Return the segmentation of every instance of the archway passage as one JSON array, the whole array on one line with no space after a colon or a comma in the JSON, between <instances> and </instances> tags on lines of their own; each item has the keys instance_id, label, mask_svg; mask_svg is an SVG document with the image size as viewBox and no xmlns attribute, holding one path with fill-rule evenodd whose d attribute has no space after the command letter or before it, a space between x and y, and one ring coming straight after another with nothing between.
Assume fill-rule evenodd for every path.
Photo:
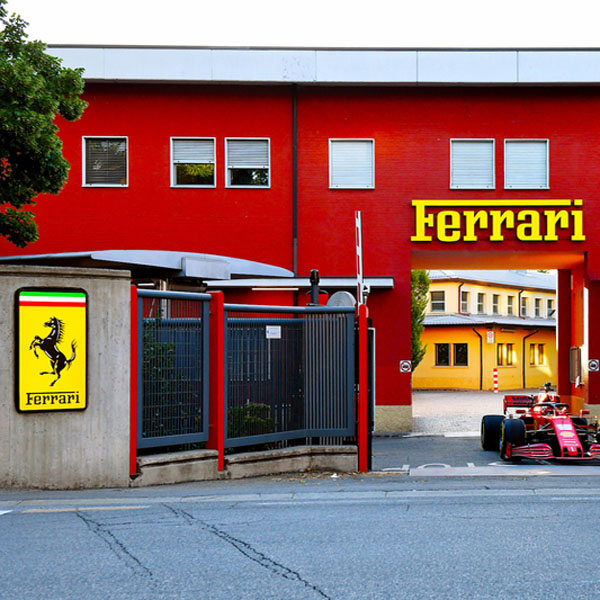
<instances>
[{"instance_id":1,"label":"archway passage","mask_svg":"<svg viewBox=\"0 0 600 600\"><path fill-rule=\"evenodd\" d=\"M488 327L473 327L473 333L479 337L479 356L473 356L472 367L477 363L480 370L478 382L464 382L464 387L483 390L491 390L493 365L506 365L508 347L510 368L504 371L504 389L512 382L515 388L535 387L540 384L533 375L544 371L539 368L529 369L530 365L540 364L540 356L546 351L546 358L556 352L556 369L551 376L560 396L575 411L586 408L595 413L597 396L594 392L594 370L589 375L588 362L594 366L594 352L598 345L594 335L592 307L598 303L595 281L590 277L586 255L582 252L483 251L479 252L458 251L448 252L416 250L411 253L411 268L424 270L443 269L446 274L455 270L474 270L478 272L511 269L516 273L534 270L556 270L556 337L555 348L546 344L555 342L549 335L549 326L544 334L539 333L541 328L526 327L524 318L518 347L506 342L515 329L492 324L492 318ZM460 282L451 300L457 307L454 322L467 321L469 313L485 313L483 307L476 304L479 300L471 299L470 310L467 306L469 293L460 291ZM460 364L467 352L466 344L440 343L433 352L441 351L440 364ZM529 311L539 317L538 299L528 308L525 292L522 303L520 294L510 312L515 323ZM427 387L417 369L413 375L414 387ZM552 304L548 303L542 316L547 318ZM496 307L488 306L490 313L503 313ZM485 294L478 294L483 304ZM488 357L484 359L483 350L487 351ZM411 405L414 392L411 387ZM510 357L514 352L515 364Z\"/></svg>"}]
</instances>

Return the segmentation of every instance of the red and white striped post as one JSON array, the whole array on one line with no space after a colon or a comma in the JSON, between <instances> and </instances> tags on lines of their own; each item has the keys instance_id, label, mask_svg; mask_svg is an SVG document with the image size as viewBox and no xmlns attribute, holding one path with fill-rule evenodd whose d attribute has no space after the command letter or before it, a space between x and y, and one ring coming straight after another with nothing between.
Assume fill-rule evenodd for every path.
<instances>
[{"instance_id":1,"label":"red and white striped post","mask_svg":"<svg viewBox=\"0 0 600 600\"><path fill-rule=\"evenodd\" d=\"M495 368L493 370L493 389L494 393L498 393L498 370L499 369Z\"/></svg>"}]
</instances>

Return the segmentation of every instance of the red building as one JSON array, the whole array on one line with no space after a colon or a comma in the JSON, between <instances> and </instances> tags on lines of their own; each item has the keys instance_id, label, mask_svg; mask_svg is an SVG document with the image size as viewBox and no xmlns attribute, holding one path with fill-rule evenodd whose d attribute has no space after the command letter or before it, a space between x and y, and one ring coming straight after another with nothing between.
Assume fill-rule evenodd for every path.
<instances>
[{"instance_id":1,"label":"red building","mask_svg":"<svg viewBox=\"0 0 600 600\"><path fill-rule=\"evenodd\" d=\"M297 276L286 280L206 281L211 289L225 289L228 299L256 303L304 303L310 269L319 269L327 290L352 289L355 266L354 212L362 211L365 276L373 278L367 307L377 331L377 428L384 430L410 429L411 375L399 369L400 361L410 359L410 270L415 268L492 269L558 268L558 391L577 408L600 403L600 379L594 359L600 358L600 335L590 324L600 302L600 204L594 196L600 188L599 51L376 51L59 47L50 49L68 65L85 67L87 111L77 123L58 122L66 156L71 165L69 181L59 196L41 198L36 209L41 238L21 254L40 254L117 249L158 249L226 255L285 267ZM2 240L0 254L7 256L21 253Z\"/></svg>"}]
</instances>

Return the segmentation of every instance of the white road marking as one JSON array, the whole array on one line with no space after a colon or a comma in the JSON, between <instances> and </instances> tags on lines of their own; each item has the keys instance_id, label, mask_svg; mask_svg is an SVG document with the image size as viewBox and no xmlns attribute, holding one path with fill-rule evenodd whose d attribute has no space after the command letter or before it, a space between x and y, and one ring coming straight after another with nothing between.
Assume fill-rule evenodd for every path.
<instances>
[{"instance_id":1,"label":"white road marking","mask_svg":"<svg viewBox=\"0 0 600 600\"><path fill-rule=\"evenodd\" d=\"M592 475L600 476L600 467L584 466L544 465L520 465L502 464L493 464L486 466L451 467L447 465L427 465L410 469L409 476L421 477L425 476L436 477L455 477L466 476L470 477L477 476L487 477L504 476L588 476Z\"/></svg>"},{"instance_id":2,"label":"white road marking","mask_svg":"<svg viewBox=\"0 0 600 600\"><path fill-rule=\"evenodd\" d=\"M447 438L462 438L467 437L472 438L476 438L480 436L480 432L474 431L476 432L448 432L444 433L444 437Z\"/></svg>"},{"instance_id":3,"label":"white road marking","mask_svg":"<svg viewBox=\"0 0 600 600\"><path fill-rule=\"evenodd\" d=\"M476 467L475 466L475 464L471 462L468 462L467 465L467 467L472 468Z\"/></svg>"},{"instance_id":4,"label":"white road marking","mask_svg":"<svg viewBox=\"0 0 600 600\"><path fill-rule=\"evenodd\" d=\"M9 510L7 511L0 511L0 516L11 512L13 512Z\"/></svg>"}]
</instances>

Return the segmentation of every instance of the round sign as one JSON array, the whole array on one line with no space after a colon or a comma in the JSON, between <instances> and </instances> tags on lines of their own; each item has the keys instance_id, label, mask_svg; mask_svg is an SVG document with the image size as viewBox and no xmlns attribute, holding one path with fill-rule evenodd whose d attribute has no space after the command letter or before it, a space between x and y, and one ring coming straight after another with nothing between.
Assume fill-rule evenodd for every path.
<instances>
[{"instance_id":1,"label":"round sign","mask_svg":"<svg viewBox=\"0 0 600 600\"><path fill-rule=\"evenodd\" d=\"M596 372L600 371L600 361L597 359L590 359L589 362L589 371L592 372Z\"/></svg>"},{"instance_id":2,"label":"round sign","mask_svg":"<svg viewBox=\"0 0 600 600\"><path fill-rule=\"evenodd\" d=\"M400 372L405 373L410 373L412 369L411 361L409 360L401 360L400 363Z\"/></svg>"}]
</instances>

